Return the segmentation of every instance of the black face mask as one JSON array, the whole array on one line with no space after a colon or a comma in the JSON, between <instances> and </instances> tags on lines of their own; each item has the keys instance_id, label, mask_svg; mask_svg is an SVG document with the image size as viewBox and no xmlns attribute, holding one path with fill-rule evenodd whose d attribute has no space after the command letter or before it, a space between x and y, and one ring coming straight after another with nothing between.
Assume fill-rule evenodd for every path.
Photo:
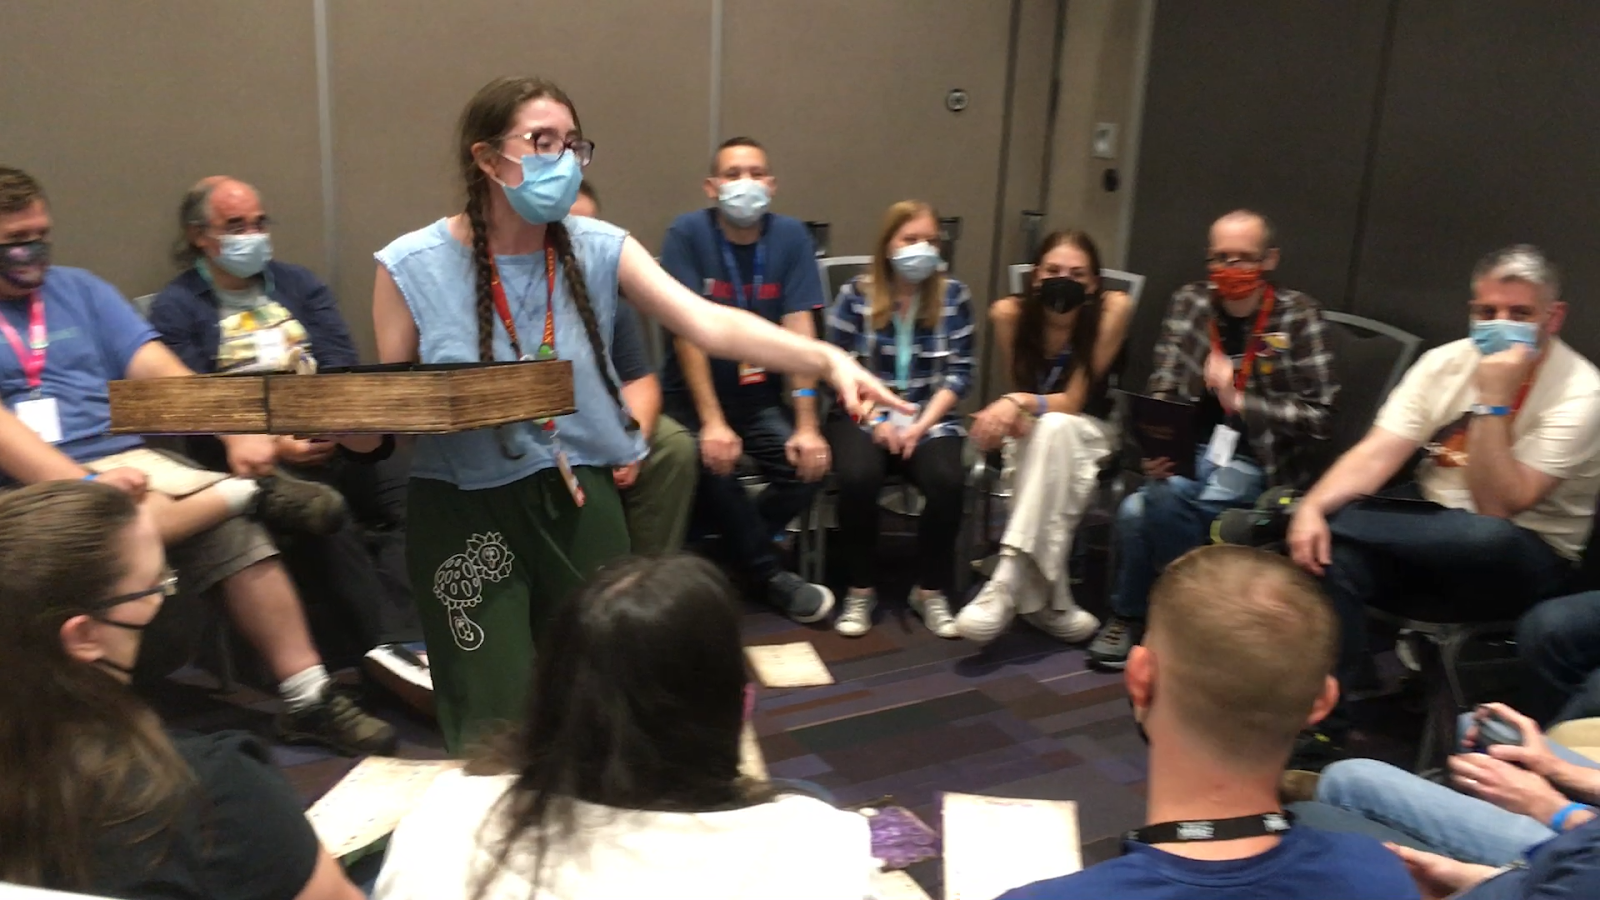
<instances>
[{"instance_id":1,"label":"black face mask","mask_svg":"<svg viewBox=\"0 0 1600 900\"><path fill-rule=\"evenodd\" d=\"M15 274L19 269L37 266L48 267L51 256L51 244L44 240L0 244L0 278L17 289L35 289L43 283L43 275L23 278Z\"/></svg>"},{"instance_id":2,"label":"black face mask","mask_svg":"<svg viewBox=\"0 0 1600 900\"><path fill-rule=\"evenodd\" d=\"M1062 276L1043 279L1039 284L1037 291L1040 300L1046 309L1054 313L1063 314L1070 312L1084 304L1088 297L1088 291L1082 283L1071 278Z\"/></svg>"}]
</instances>

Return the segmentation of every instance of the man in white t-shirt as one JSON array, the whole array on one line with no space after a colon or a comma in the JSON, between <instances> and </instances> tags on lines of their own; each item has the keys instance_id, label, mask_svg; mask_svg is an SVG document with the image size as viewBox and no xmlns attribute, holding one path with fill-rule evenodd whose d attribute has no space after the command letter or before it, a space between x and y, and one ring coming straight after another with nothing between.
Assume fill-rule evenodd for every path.
<instances>
[{"instance_id":1,"label":"man in white t-shirt","mask_svg":"<svg viewBox=\"0 0 1600 900\"><path fill-rule=\"evenodd\" d=\"M1365 607L1373 604L1403 615L1448 615L1459 621L1512 621L1538 601L1567 592L1588 538L1600 485L1600 370L1557 337L1565 316L1557 270L1535 246L1515 245L1488 255L1472 271L1469 337L1431 350L1417 361L1387 399L1367 437L1340 458L1297 505L1287 535L1294 561L1322 577L1344 623L1338 677L1346 684L1365 655ZM1373 498L1421 448L1425 456L1415 471L1415 483ZM1408 608L1419 597L1443 598L1447 612ZM1335 743L1348 723L1341 714L1323 729Z\"/></svg>"}]
</instances>

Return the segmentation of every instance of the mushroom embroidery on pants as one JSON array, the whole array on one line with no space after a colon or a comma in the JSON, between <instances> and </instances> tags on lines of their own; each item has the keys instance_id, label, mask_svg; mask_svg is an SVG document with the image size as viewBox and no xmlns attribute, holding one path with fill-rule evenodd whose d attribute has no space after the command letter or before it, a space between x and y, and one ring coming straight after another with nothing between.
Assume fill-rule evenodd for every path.
<instances>
[{"instance_id":1,"label":"mushroom embroidery on pants","mask_svg":"<svg viewBox=\"0 0 1600 900\"><path fill-rule=\"evenodd\" d=\"M451 554L436 570L433 581L433 594L447 609L452 638L463 651L472 651L481 648L485 638L484 629L467 615L467 609L482 603L483 582L497 583L510 576L514 557L499 532L470 536L465 553Z\"/></svg>"}]
</instances>

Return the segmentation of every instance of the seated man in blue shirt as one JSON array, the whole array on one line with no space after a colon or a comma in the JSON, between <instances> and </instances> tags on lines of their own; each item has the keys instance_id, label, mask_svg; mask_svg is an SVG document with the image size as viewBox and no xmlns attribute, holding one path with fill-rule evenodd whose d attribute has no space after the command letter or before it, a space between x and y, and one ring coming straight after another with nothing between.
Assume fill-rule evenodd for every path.
<instances>
[{"instance_id":1,"label":"seated man in blue shirt","mask_svg":"<svg viewBox=\"0 0 1600 900\"><path fill-rule=\"evenodd\" d=\"M308 631L299 598L266 532L254 519L302 531L325 531L342 519L342 504L323 487L275 476L275 449L265 436L241 435L224 438L232 477L199 491L173 490L170 495L154 489L174 463L151 464L136 435L112 435L108 382L193 375L115 288L84 270L50 265L51 214L41 187L31 176L14 168L0 167L0 334L0 395L8 412L0 415L0 484L97 477L95 472L153 509L180 587L145 632L138 675L162 676L189 661L206 621L200 598L217 593L240 634L258 650L278 683L286 707L277 724L284 739L314 741L351 753L390 752L397 741L393 727L361 711L348 696L334 689Z\"/></svg>"},{"instance_id":2,"label":"seated man in blue shirt","mask_svg":"<svg viewBox=\"0 0 1600 900\"><path fill-rule=\"evenodd\" d=\"M623 502L633 555L656 556L679 552L684 542L698 477L698 454L693 436L673 418L662 414L662 389L649 357L639 316L630 302L618 304L614 317L611 359L621 385L620 393L650 447L644 460L614 469L613 475ZM584 180L570 214L593 218L600 217L599 195L590 181Z\"/></svg>"},{"instance_id":3,"label":"seated man in blue shirt","mask_svg":"<svg viewBox=\"0 0 1600 900\"><path fill-rule=\"evenodd\" d=\"M173 258L182 271L156 296L149 310L151 324L183 363L198 374L303 371L356 365L358 354L331 291L310 269L273 260L270 224L258 192L249 184L222 175L198 182L182 200ZM426 700L413 694L432 682L404 644L422 640L404 557L406 462L402 456L367 462L339 450L335 442L274 436L277 460L297 477L329 486L346 499L354 519L332 533L285 544L282 555L312 610L333 619L317 633L326 648L367 653L368 672L403 697L426 706ZM225 447L214 437L188 440L189 454L207 468L226 469Z\"/></svg>"},{"instance_id":4,"label":"seated man in blue shirt","mask_svg":"<svg viewBox=\"0 0 1600 900\"><path fill-rule=\"evenodd\" d=\"M1336 701L1339 687L1332 677L1339 632L1334 610L1315 582L1286 559L1252 548L1221 545L1193 550L1172 563L1152 588L1145 644L1132 649L1124 675L1130 698L1150 745L1147 817L1150 824L1130 834L1122 856L1072 875L1028 885L1002 895L1013 900L1115 900L1119 898L1194 900L1239 898L1385 900L1420 896L1402 861L1372 837L1316 831L1283 815L1277 786L1300 729L1325 717Z\"/></svg>"},{"instance_id":5,"label":"seated man in blue shirt","mask_svg":"<svg viewBox=\"0 0 1600 900\"><path fill-rule=\"evenodd\" d=\"M835 603L830 591L780 567L775 539L806 506L829 466L830 450L817 425L815 379L791 377L792 416L777 375L747 363L710 359L683 339L674 339L663 367L666 412L698 435L703 468L699 492L700 508L712 521L705 523L721 535L746 575L764 589L769 603L799 623L825 619ZM825 303L810 235L800 220L767 212L775 184L765 152L756 140L741 137L727 140L715 155L703 189L716 206L683 214L671 224L663 244L661 266L686 286L713 301L743 308L808 338L815 337L814 313ZM752 501L734 471L743 455L752 459L769 484Z\"/></svg>"}]
</instances>

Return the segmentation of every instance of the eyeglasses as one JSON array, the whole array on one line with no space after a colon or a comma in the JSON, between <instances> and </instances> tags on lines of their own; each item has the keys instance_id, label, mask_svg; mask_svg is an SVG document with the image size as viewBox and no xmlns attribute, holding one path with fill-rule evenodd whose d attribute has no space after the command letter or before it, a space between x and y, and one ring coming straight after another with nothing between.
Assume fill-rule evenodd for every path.
<instances>
[{"instance_id":1,"label":"eyeglasses","mask_svg":"<svg viewBox=\"0 0 1600 900\"><path fill-rule=\"evenodd\" d=\"M1259 266L1264 262L1265 254L1234 254L1212 253L1205 258L1208 266L1219 268L1239 266Z\"/></svg>"},{"instance_id":2,"label":"eyeglasses","mask_svg":"<svg viewBox=\"0 0 1600 900\"><path fill-rule=\"evenodd\" d=\"M595 147L594 142L580 138L563 138L553 130L544 130L508 135L502 138L502 142L514 138L521 138L533 147L535 154L545 158L555 159L568 150L572 151L581 167L586 167L591 163Z\"/></svg>"},{"instance_id":3,"label":"eyeglasses","mask_svg":"<svg viewBox=\"0 0 1600 900\"><path fill-rule=\"evenodd\" d=\"M106 599L97 604L97 608L101 610L108 610L119 605L141 599L148 596L159 594L164 598L170 598L176 594L178 585L178 579L175 572L168 570L156 586L139 591L114 596Z\"/></svg>"},{"instance_id":4,"label":"eyeglasses","mask_svg":"<svg viewBox=\"0 0 1600 900\"><path fill-rule=\"evenodd\" d=\"M269 233L272 223L270 217L264 214L251 220L240 217L229 219L220 225L212 226L213 230L222 235L242 235L254 233Z\"/></svg>"}]
</instances>

